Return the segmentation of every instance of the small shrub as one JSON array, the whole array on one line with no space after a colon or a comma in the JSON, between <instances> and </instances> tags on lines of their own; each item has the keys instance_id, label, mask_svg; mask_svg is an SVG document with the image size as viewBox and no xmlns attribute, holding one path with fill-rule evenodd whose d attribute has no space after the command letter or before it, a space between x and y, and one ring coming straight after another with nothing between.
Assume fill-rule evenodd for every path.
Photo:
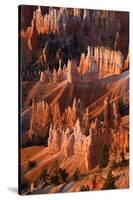
<instances>
[{"instance_id":1,"label":"small shrub","mask_svg":"<svg viewBox=\"0 0 133 200\"><path fill-rule=\"evenodd\" d=\"M20 185L20 189L19 187L20 191L21 195L22 194L27 191L29 190L30 186L26 179L25 179L24 175L21 175Z\"/></svg>"},{"instance_id":2,"label":"small shrub","mask_svg":"<svg viewBox=\"0 0 133 200\"><path fill-rule=\"evenodd\" d=\"M36 162L32 160L29 160L28 164L28 168L31 169L35 167L36 166Z\"/></svg>"},{"instance_id":3,"label":"small shrub","mask_svg":"<svg viewBox=\"0 0 133 200\"><path fill-rule=\"evenodd\" d=\"M112 173L110 169L107 175L107 177L104 184L103 189L116 189L115 183L115 179L112 174Z\"/></svg>"},{"instance_id":4,"label":"small shrub","mask_svg":"<svg viewBox=\"0 0 133 200\"><path fill-rule=\"evenodd\" d=\"M47 174L47 169L43 169L41 173L39 178L41 182L42 180L46 185L48 182L48 180L47 180L49 176L48 172Z\"/></svg>"},{"instance_id":5,"label":"small shrub","mask_svg":"<svg viewBox=\"0 0 133 200\"><path fill-rule=\"evenodd\" d=\"M118 164L119 167L128 166L129 166L129 160L126 160L124 154L123 150L121 153L120 151L120 162Z\"/></svg>"},{"instance_id":6,"label":"small shrub","mask_svg":"<svg viewBox=\"0 0 133 200\"><path fill-rule=\"evenodd\" d=\"M80 187L80 191L90 191L90 189L88 185L86 186L85 187L84 185Z\"/></svg>"},{"instance_id":7,"label":"small shrub","mask_svg":"<svg viewBox=\"0 0 133 200\"><path fill-rule=\"evenodd\" d=\"M64 183L65 182L67 181L68 174L66 170L61 168L60 167L58 171L60 175L60 176Z\"/></svg>"},{"instance_id":8,"label":"small shrub","mask_svg":"<svg viewBox=\"0 0 133 200\"><path fill-rule=\"evenodd\" d=\"M111 164L111 168L113 169L117 168L117 164L115 160L113 160Z\"/></svg>"},{"instance_id":9,"label":"small shrub","mask_svg":"<svg viewBox=\"0 0 133 200\"><path fill-rule=\"evenodd\" d=\"M58 185L59 183L59 176L57 175L52 175L51 178L51 183L55 185Z\"/></svg>"},{"instance_id":10,"label":"small shrub","mask_svg":"<svg viewBox=\"0 0 133 200\"><path fill-rule=\"evenodd\" d=\"M73 177L74 182L75 181L79 180L80 176L80 172L78 168L74 171L72 178Z\"/></svg>"},{"instance_id":11,"label":"small shrub","mask_svg":"<svg viewBox=\"0 0 133 200\"><path fill-rule=\"evenodd\" d=\"M120 158L122 163L124 163L125 159L124 152L122 150L120 153Z\"/></svg>"}]
</instances>

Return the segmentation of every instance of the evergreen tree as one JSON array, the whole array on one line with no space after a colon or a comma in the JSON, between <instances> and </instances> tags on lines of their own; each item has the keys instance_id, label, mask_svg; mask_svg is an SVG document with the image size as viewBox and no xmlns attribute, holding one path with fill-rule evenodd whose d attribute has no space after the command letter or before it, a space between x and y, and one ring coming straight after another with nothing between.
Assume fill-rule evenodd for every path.
<instances>
[{"instance_id":1,"label":"evergreen tree","mask_svg":"<svg viewBox=\"0 0 133 200\"><path fill-rule=\"evenodd\" d=\"M107 177L104 184L103 189L116 189L115 183L115 179L112 174L112 173L110 169L107 175Z\"/></svg>"},{"instance_id":2,"label":"evergreen tree","mask_svg":"<svg viewBox=\"0 0 133 200\"><path fill-rule=\"evenodd\" d=\"M115 160L112 160L111 167L113 169L117 168L117 164Z\"/></svg>"},{"instance_id":3,"label":"evergreen tree","mask_svg":"<svg viewBox=\"0 0 133 200\"><path fill-rule=\"evenodd\" d=\"M100 168L103 168L107 166L108 165L109 157L109 148L107 144L104 144L101 150L99 158L99 164Z\"/></svg>"},{"instance_id":4,"label":"evergreen tree","mask_svg":"<svg viewBox=\"0 0 133 200\"><path fill-rule=\"evenodd\" d=\"M90 189L88 185L86 186L85 187L84 185L80 187L80 191L90 191Z\"/></svg>"},{"instance_id":5,"label":"evergreen tree","mask_svg":"<svg viewBox=\"0 0 133 200\"><path fill-rule=\"evenodd\" d=\"M28 165L29 169L31 169L35 167L36 166L36 162L33 160L29 160Z\"/></svg>"},{"instance_id":6,"label":"evergreen tree","mask_svg":"<svg viewBox=\"0 0 133 200\"><path fill-rule=\"evenodd\" d=\"M54 173L51 177L51 183L55 185L58 185L59 183L59 176L55 174Z\"/></svg>"},{"instance_id":7,"label":"evergreen tree","mask_svg":"<svg viewBox=\"0 0 133 200\"><path fill-rule=\"evenodd\" d=\"M80 176L80 172L78 168L74 171L73 176L73 180L75 181L79 180Z\"/></svg>"},{"instance_id":8,"label":"evergreen tree","mask_svg":"<svg viewBox=\"0 0 133 200\"><path fill-rule=\"evenodd\" d=\"M23 172L20 176L20 186L19 184L20 189L19 187L20 191L21 194L27 191L28 191L28 190L30 187L30 185L24 176Z\"/></svg>"},{"instance_id":9,"label":"evergreen tree","mask_svg":"<svg viewBox=\"0 0 133 200\"><path fill-rule=\"evenodd\" d=\"M44 182L46 185L48 182L48 180L47 180L49 176L48 171L47 173L47 169L43 169L40 175L40 180Z\"/></svg>"},{"instance_id":10,"label":"evergreen tree","mask_svg":"<svg viewBox=\"0 0 133 200\"><path fill-rule=\"evenodd\" d=\"M59 172L60 176L64 183L65 182L66 182L68 175L67 171L65 169L59 168Z\"/></svg>"},{"instance_id":11,"label":"evergreen tree","mask_svg":"<svg viewBox=\"0 0 133 200\"><path fill-rule=\"evenodd\" d=\"M123 100L121 96L118 101L118 106L119 112L122 116L122 111L123 105L123 103L124 105Z\"/></svg>"},{"instance_id":12,"label":"evergreen tree","mask_svg":"<svg viewBox=\"0 0 133 200\"><path fill-rule=\"evenodd\" d=\"M120 153L121 163L124 163L125 161L124 152L122 150Z\"/></svg>"}]
</instances>

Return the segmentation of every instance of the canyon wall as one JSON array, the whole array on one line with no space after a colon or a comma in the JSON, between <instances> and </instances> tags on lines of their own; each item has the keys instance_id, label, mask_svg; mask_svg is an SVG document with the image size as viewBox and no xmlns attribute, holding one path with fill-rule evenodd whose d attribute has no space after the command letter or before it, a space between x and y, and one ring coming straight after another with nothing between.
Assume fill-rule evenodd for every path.
<instances>
[{"instance_id":1,"label":"canyon wall","mask_svg":"<svg viewBox=\"0 0 133 200\"><path fill-rule=\"evenodd\" d=\"M88 69L97 67L99 71L98 77L103 78L110 75L112 73L117 74L124 70L128 68L128 31L128 13L124 12L110 11L90 10L82 9L74 10L76 9L58 8L48 8L44 9L43 7L33 7L30 12L31 16L29 17L27 13L29 11L22 12L21 22L22 24L22 28L20 31L20 40L22 45L21 52L22 58L21 56L22 72L23 72L22 79L26 80L30 80L39 79L38 74L40 70L45 71L49 67L50 71L53 71L54 66L57 71L60 65L59 61L61 58L61 68L70 60L75 60L80 69L80 73L84 74ZM26 24L27 17L32 20L30 24L28 20ZM86 50L88 46L88 52L86 57ZM93 75L95 80L98 75ZM123 66L124 59L126 64ZM86 80L86 77L83 78Z\"/></svg>"},{"instance_id":2,"label":"canyon wall","mask_svg":"<svg viewBox=\"0 0 133 200\"><path fill-rule=\"evenodd\" d=\"M83 52L81 55L79 66L77 66L77 64L75 60L68 60L67 66L63 65L65 66L62 69L60 63L59 68L57 72L55 68L53 71L54 72L50 74L53 78L53 82L58 82L64 80L68 80L68 82L73 83L85 82L86 83L95 81L95 80L104 78L113 75L119 75L125 68L125 62L128 66L129 58L127 57L124 64L124 58L121 52L119 51L112 50L108 48L102 47L96 47L94 48L90 46L88 46L88 52L86 56ZM46 82L50 80L49 76L47 73L47 69L45 72L41 72L40 81L42 82ZM45 73L43 80L42 79L42 74L43 74ZM61 64L61 59L60 62Z\"/></svg>"},{"instance_id":3,"label":"canyon wall","mask_svg":"<svg viewBox=\"0 0 133 200\"><path fill-rule=\"evenodd\" d=\"M103 120L96 118L92 120L89 120L88 110L82 111L82 105L80 100L74 99L72 107L66 108L65 112L61 114L58 102L54 107L53 111L50 111L50 107L44 102L33 103L32 108L32 115L30 129L29 134L31 141L36 138L41 138L41 141L44 141L44 138L48 137L48 146L49 154L53 155L60 151L63 153L66 159L74 155L78 155L83 157L84 165L87 172L98 165L99 161L100 154L102 149L105 144L109 146L110 152L110 160L113 153L116 152L116 161L120 161L121 151L125 157L129 149L128 138L128 130L124 128L121 119L117 103L111 101L106 97L104 101Z\"/></svg>"}]
</instances>

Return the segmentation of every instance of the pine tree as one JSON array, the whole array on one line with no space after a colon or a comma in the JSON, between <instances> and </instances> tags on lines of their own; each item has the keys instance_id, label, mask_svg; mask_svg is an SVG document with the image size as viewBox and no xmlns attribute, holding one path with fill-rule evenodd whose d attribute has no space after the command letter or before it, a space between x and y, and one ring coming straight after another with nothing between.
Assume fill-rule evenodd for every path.
<instances>
[{"instance_id":1,"label":"pine tree","mask_svg":"<svg viewBox=\"0 0 133 200\"><path fill-rule=\"evenodd\" d=\"M59 176L55 174L54 173L51 177L51 183L55 185L58 185L59 183Z\"/></svg>"},{"instance_id":2,"label":"pine tree","mask_svg":"<svg viewBox=\"0 0 133 200\"><path fill-rule=\"evenodd\" d=\"M47 173L47 169L43 169L40 175L40 180L44 182L46 185L48 182L48 180L47 180L49 176L48 171Z\"/></svg>"},{"instance_id":3,"label":"pine tree","mask_svg":"<svg viewBox=\"0 0 133 200\"><path fill-rule=\"evenodd\" d=\"M33 160L29 160L28 165L29 169L31 169L35 167L36 166L36 162Z\"/></svg>"},{"instance_id":4,"label":"pine tree","mask_svg":"<svg viewBox=\"0 0 133 200\"><path fill-rule=\"evenodd\" d=\"M67 171L65 169L59 168L59 171L58 169L61 179L64 181L62 182L66 182L68 175Z\"/></svg>"},{"instance_id":5,"label":"pine tree","mask_svg":"<svg viewBox=\"0 0 133 200\"><path fill-rule=\"evenodd\" d=\"M90 191L90 189L88 185L86 186L82 185L84 186L80 186L80 191Z\"/></svg>"},{"instance_id":6,"label":"pine tree","mask_svg":"<svg viewBox=\"0 0 133 200\"><path fill-rule=\"evenodd\" d=\"M74 171L73 176L73 180L75 181L79 180L80 176L80 172L78 168Z\"/></svg>"},{"instance_id":7,"label":"pine tree","mask_svg":"<svg viewBox=\"0 0 133 200\"><path fill-rule=\"evenodd\" d=\"M115 179L112 174L112 173L110 169L107 175L107 177L104 184L103 189L116 189L115 183Z\"/></svg>"},{"instance_id":8,"label":"pine tree","mask_svg":"<svg viewBox=\"0 0 133 200\"><path fill-rule=\"evenodd\" d=\"M122 111L123 105L123 103L124 105L123 100L121 96L118 101L118 109L120 114L122 114Z\"/></svg>"},{"instance_id":9,"label":"pine tree","mask_svg":"<svg viewBox=\"0 0 133 200\"><path fill-rule=\"evenodd\" d=\"M107 166L108 165L109 157L109 148L107 144L104 144L99 157L99 164L100 168L103 168Z\"/></svg>"}]
</instances>

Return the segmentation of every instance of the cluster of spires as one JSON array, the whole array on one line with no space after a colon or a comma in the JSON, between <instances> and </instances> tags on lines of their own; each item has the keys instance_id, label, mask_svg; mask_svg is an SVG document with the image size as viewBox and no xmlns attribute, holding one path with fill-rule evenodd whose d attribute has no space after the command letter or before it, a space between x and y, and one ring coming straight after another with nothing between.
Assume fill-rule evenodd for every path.
<instances>
[{"instance_id":1,"label":"cluster of spires","mask_svg":"<svg viewBox=\"0 0 133 200\"><path fill-rule=\"evenodd\" d=\"M114 50L104 47L96 47L88 46L87 51L87 55L84 54L86 53L82 53L80 58L79 67L77 64L75 60L68 60L67 65L66 67L65 63L62 68L62 61L60 56L59 59L59 66L57 71L54 67L53 72L51 72L48 67L46 70L40 71L39 70L32 72L27 71L27 74L24 74L24 77L30 80L34 80L32 79L38 80L40 75L40 80L42 83L51 82L49 81L58 82L65 80L67 80L70 82L91 82L97 79L101 79L110 76L114 75L118 75L129 67L129 51L127 57L124 61L124 57L123 55L120 51ZM43 50L43 56L45 59L45 53Z\"/></svg>"},{"instance_id":2,"label":"cluster of spires","mask_svg":"<svg viewBox=\"0 0 133 200\"><path fill-rule=\"evenodd\" d=\"M73 38L77 38L78 46L82 46L82 52L83 52L88 44L93 44L93 46L88 45L88 51L86 56L84 52L81 55L79 66L79 70L80 74L85 75L81 79L85 81L91 81L98 78L103 78L109 76L113 74L118 74L129 67L129 51L126 60L121 51L119 50L121 45L122 38L119 33L121 24L120 20L125 14L112 11L84 10L76 8L75 9L59 8L49 8L48 13L42 14L41 7L37 7L39 8L33 13L33 18L31 23L31 27L27 27L27 34L28 46L31 51L33 55L30 57L34 57L37 53L38 49L38 39L41 34L45 36L51 33L55 35L58 34L57 39L59 42L63 41L62 36L63 31L66 36L65 41L70 38L73 42ZM113 46L108 45L113 49L101 46L102 42L97 41L97 39L91 38L92 34L84 36L86 30L88 30L91 22L95 23L97 27L103 26L111 31L109 28L113 23L112 35L113 41ZM42 61L38 61L40 65L44 65L50 62L52 62L50 57L47 53L47 41L45 45L42 52ZM25 71L23 77L27 80L38 80L39 76L38 74L38 69L35 71L31 72ZM45 70L41 75L41 81L46 78L48 69L46 71L46 77L45 74ZM94 78L91 80L92 74L88 79L88 72L95 72ZM54 81L58 81L61 79L56 77L56 70L54 70ZM84 38L84 45L80 44L80 40L82 40L82 35ZM58 63L61 59L61 63L64 63L64 61L61 57L58 59ZM100 28L97 37L101 37ZM66 73L61 80L67 77ZM54 67L54 62L50 66ZM59 69L61 72L60 66L59 62ZM82 29L81 31L78 29ZM80 79L80 77L77 78ZM52 78L49 79L52 80Z\"/></svg>"},{"instance_id":3,"label":"cluster of spires","mask_svg":"<svg viewBox=\"0 0 133 200\"><path fill-rule=\"evenodd\" d=\"M54 34L58 34L60 37L67 38L68 35L75 34L76 29L82 29L78 32L80 32L84 34L85 30L89 29L90 24L95 24L95 25L99 30L104 29L105 31L109 29L114 38L114 34L116 34L114 45L114 49L119 49L120 38L119 33L121 25L120 20L120 16L122 17L123 15L113 11L88 10L84 9L85 10L74 8L76 9L60 8L49 8L49 12L43 15L41 9L41 7L37 7L39 8L33 13L33 18L31 23L31 27L27 27L27 35L29 31L29 36L28 44L30 49L34 49L34 41L32 41L32 34L37 35L44 34L48 35L52 33ZM112 33L110 27L112 23L113 28ZM116 32L113 31L116 30Z\"/></svg>"},{"instance_id":4,"label":"cluster of spires","mask_svg":"<svg viewBox=\"0 0 133 200\"><path fill-rule=\"evenodd\" d=\"M61 59L59 59L59 67L57 72L55 68L52 75L49 70L43 71L41 72L40 81L42 82L46 82L48 81L50 76L53 77L53 82L58 82L66 79L70 82L82 82L80 81L89 82L96 80L94 79L99 79L116 74L118 75L124 70L125 64L125 62L128 67L129 63L129 58L127 58L124 62L124 58L121 52L116 50L112 50L108 48L102 47L94 47L88 46L88 51L86 56L84 52L83 54L82 52L79 65L78 67L77 64L75 60L68 60L67 66L65 65L64 65L62 70L61 65Z\"/></svg>"},{"instance_id":5,"label":"cluster of spires","mask_svg":"<svg viewBox=\"0 0 133 200\"><path fill-rule=\"evenodd\" d=\"M41 7L39 6L37 10L33 12L33 20L37 21L36 22L36 26L38 33L47 33L45 34L54 33L58 33L64 31L64 32L68 30L67 29L72 18L74 18L78 20L80 20L81 26L83 26L87 23L90 23L95 21L97 26L105 29L108 28L111 23L116 23L116 21L119 21L117 16L118 15L117 12L113 11L92 10L73 8L75 9L62 8L56 9L58 8L49 8L49 12L43 15L42 14Z\"/></svg>"},{"instance_id":6,"label":"cluster of spires","mask_svg":"<svg viewBox=\"0 0 133 200\"><path fill-rule=\"evenodd\" d=\"M114 101L110 101L107 96L104 101L103 110L103 121L99 118L96 117L94 120L90 120L88 107L84 111L80 99L74 98L72 106L68 106L62 114L58 103L56 103L53 109L44 101L36 102L36 104L33 100L32 109L32 115L29 134L31 140L35 137L37 138L38 136L43 138L47 137L47 133L49 135L48 142L48 148L50 154L54 154L62 150L66 158L71 156L77 154L84 156L84 160L85 164L87 170L96 166L98 162L98 155L99 149L101 149L104 143L110 144L111 132L119 129L123 130L121 124L121 117L119 113L118 105Z\"/></svg>"}]
</instances>

